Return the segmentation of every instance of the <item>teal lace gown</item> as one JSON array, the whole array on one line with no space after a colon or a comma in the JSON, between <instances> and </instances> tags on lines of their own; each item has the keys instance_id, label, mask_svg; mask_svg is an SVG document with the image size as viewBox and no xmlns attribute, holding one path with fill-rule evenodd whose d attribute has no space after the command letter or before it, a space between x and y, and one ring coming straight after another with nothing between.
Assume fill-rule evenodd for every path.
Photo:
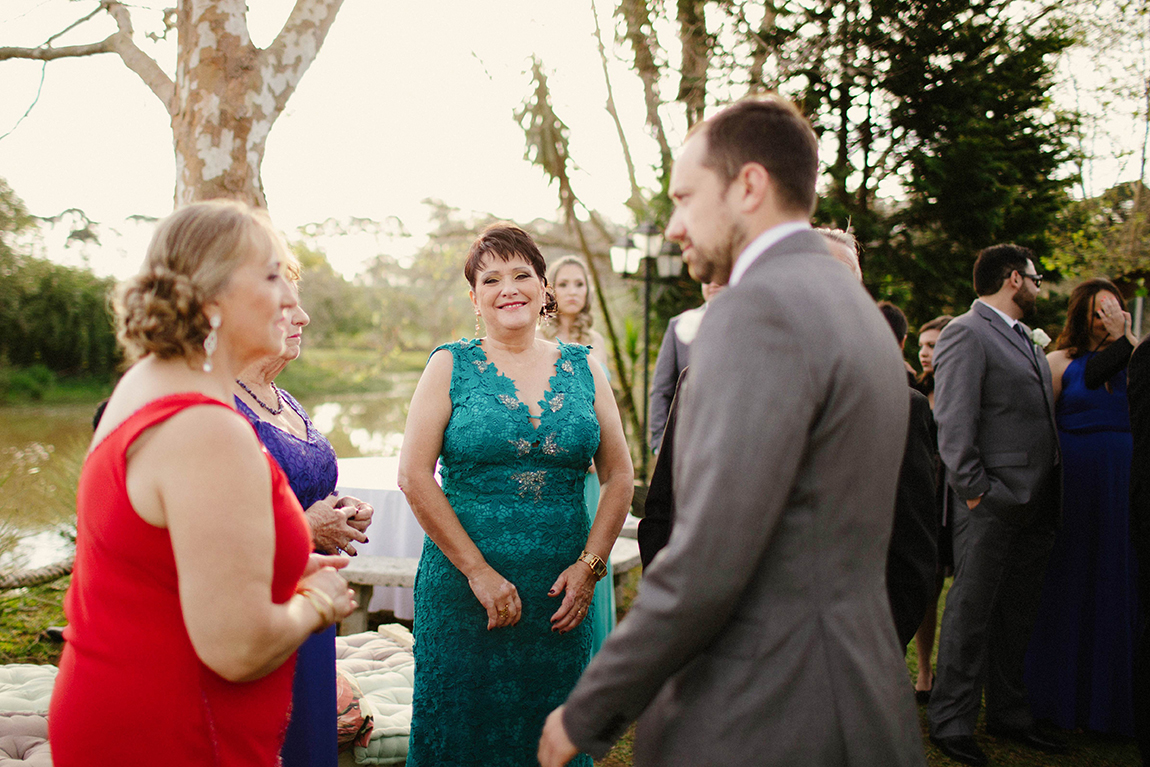
<instances>
[{"instance_id":1,"label":"teal lace gown","mask_svg":"<svg viewBox=\"0 0 1150 767\"><path fill-rule=\"evenodd\" d=\"M452 415L444 434L440 465L444 492L456 515L489 564L516 586L524 609L518 625L487 631L487 616L462 575L431 540L426 537L415 581L414 651L416 663L408 767L537 765L538 742L546 714L564 702L588 662L591 643L589 620L565 635L550 631L550 618L562 600L547 594L558 575L575 561L585 546L589 525L584 499L584 478L599 441L599 426L594 410L594 383L587 361L587 347L560 343L560 352L536 428L514 385L488 361L479 341L464 340L443 346L455 356L451 386ZM581 754L572 764L591 767L591 758Z\"/></svg>"}]
</instances>

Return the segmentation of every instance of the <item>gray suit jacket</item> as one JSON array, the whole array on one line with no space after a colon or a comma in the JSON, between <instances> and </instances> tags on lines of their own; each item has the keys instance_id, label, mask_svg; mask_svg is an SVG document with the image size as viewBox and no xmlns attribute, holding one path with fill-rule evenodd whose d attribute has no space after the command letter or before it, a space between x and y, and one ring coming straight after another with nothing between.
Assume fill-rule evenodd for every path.
<instances>
[{"instance_id":1,"label":"gray suit jacket","mask_svg":"<svg viewBox=\"0 0 1150 767\"><path fill-rule=\"evenodd\" d=\"M940 455L947 470L948 483L962 501L982 496L991 511L1011 517L1033 498L1060 459L1050 370L1044 354L1032 344L1024 341L992 308L976 300L970 311L953 320L940 335L934 353L936 390L934 415L938 425Z\"/></svg>"},{"instance_id":2,"label":"gray suit jacket","mask_svg":"<svg viewBox=\"0 0 1150 767\"><path fill-rule=\"evenodd\" d=\"M908 404L905 373L897 346L875 304L848 271L830 257L819 234L801 231L783 239L756 260L740 283L714 299L700 330L680 413L674 471L678 516L668 545L648 570L636 602L573 690L563 716L567 732L581 750L600 756L644 710L635 745L637 765L924 765L923 748L905 665L899 652L885 586L885 567L899 467L907 432Z\"/></svg>"},{"instance_id":3,"label":"gray suit jacket","mask_svg":"<svg viewBox=\"0 0 1150 767\"><path fill-rule=\"evenodd\" d=\"M690 344L683 343L678 337L676 329L682 314L671 318L660 346L651 384L650 399L649 437L651 450L659 451L667 422L671 403L680 374L689 365Z\"/></svg>"}]
</instances>

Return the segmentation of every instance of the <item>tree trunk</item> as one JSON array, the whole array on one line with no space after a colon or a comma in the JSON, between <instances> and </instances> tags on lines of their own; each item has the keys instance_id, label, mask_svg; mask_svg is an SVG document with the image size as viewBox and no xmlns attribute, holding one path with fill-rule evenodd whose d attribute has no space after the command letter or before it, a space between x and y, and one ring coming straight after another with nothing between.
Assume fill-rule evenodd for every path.
<instances>
[{"instance_id":1,"label":"tree trunk","mask_svg":"<svg viewBox=\"0 0 1150 767\"><path fill-rule=\"evenodd\" d=\"M702 0L678 0L677 13L680 30L681 49L682 53L680 86L677 99L685 105L688 128L702 120L704 115L710 42L706 27L704 4Z\"/></svg>"},{"instance_id":2,"label":"tree trunk","mask_svg":"<svg viewBox=\"0 0 1150 767\"><path fill-rule=\"evenodd\" d=\"M178 0L175 16L178 46L175 81L134 43L129 7L113 0L104 0L98 9L68 28L77 26L103 10L115 19L118 30L100 42L56 48L49 41L37 48L0 48L0 61L16 57L43 61L115 52L161 100L171 117L176 166L175 205L222 197L241 200L255 206L267 207L260 174L268 133L321 47L344 0L297 0L290 15L271 47L261 50L252 45L247 28L245 0Z\"/></svg>"},{"instance_id":3,"label":"tree trunk","mask_svg":"<svg viewBox=\"0 0 1150 767\"><path fill-rule=\"evenodd\" d=\"M248 37L245 0L180 0L177 21L179 43L174 104L171 110L177 171L176 204L222 197L242 200L254 206L267 207L260 174L267 136L318 50L343 0L298 0L283 30L268 50L258 50Z\"/></svg>"}]
</instances>

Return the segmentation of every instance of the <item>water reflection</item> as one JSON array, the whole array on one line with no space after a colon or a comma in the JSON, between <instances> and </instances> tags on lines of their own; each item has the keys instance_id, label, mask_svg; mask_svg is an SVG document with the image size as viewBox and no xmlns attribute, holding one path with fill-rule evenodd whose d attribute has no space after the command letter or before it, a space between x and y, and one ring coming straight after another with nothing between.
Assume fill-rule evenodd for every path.
<instances>
[{"instance_id":1,"label":"water reflection","mask_svg":"<svg viewBox=\"0 0 1150 767\"><path fill-rule=\"evenodd\" d=\"M69 556L73 548L75 487L91 435L93 404L53 407L23 406L0 408L0 570L46 566ZM387 390L366 394L299 398L318 429L331 441L339 457L375 456L389 457L398 455L409 402L420 373L391 374L380 383Z\"/></svg>"}]
</instances>

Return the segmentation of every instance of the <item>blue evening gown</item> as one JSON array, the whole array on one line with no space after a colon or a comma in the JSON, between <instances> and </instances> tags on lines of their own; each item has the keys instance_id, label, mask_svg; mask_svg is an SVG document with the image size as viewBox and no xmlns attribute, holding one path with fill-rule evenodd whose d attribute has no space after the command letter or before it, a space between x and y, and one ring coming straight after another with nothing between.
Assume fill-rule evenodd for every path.
<instances>
[{"instance_id":1,"label":"blue evening gown","mask_svg":"<svg viewBox=\"0 0 1150 767\"><path fill-rule=\"evenodd\" d=\"M336 626L309 637L299 649L293 685L291 718L281 752L284 767L335 767L338 762L335 654ZM305 421L307 438L302 440L257 416L243 401L236 397L237 409L253 424L262 443L287 475L293 491L304 510L334 492L338 476L336 453L330 443L313 425L302 406L290 395L280 389L284 401Z\"/></svg>"},{"instance_id":2,"label":"blue evening gown","mask_svg":"<svg viewBox=\"0 0 1150 767\"><path fill-rule=\"evenodd\" d=\"M1025 666L1025 681L1034 718L1049 720L1062 729L1082 728L1098 732L1133 735L1133 696L1131 683L1137 607L1135 584L1136 571L1129 526L1129 487L1132 447L1124 370L1109 381L1110 388L1088 389L1083 378L1089 354L1073 360L1063 375L1063 387L1056 409L1063 466L1063 522L1052 552Z\"/></svg>"},{"instance_id":3,"label":"blue evening gown","mask_svg":"<svg viewBox=\"0 0 1150 767\"><path fill-rule=\"evenodd\" d=\"M416 663L408 767L537 765L537 747L546 715L564 702L588 662L591 640L589 620L566 634L551 632L550 619L563 598L547 596L558 575L578 559L590 529L583 496L586 473L599 442L599 426L594 410L594 384L587 360L587 347L559 343L560 355L543 401L539 428L535 428L512 380L503 376L487 358L479 341L464 340L441 347L452 351L454 363L450 392L452 411L441 450L442 488L458 519L491 566L516 586L524 609L517 625L488 631L486 611L476 599L463 576L430 539L426 538L415 582L414 652ZM591 758L581 754L571 764L591 767Z\"/></svg>"}]
</instances>

